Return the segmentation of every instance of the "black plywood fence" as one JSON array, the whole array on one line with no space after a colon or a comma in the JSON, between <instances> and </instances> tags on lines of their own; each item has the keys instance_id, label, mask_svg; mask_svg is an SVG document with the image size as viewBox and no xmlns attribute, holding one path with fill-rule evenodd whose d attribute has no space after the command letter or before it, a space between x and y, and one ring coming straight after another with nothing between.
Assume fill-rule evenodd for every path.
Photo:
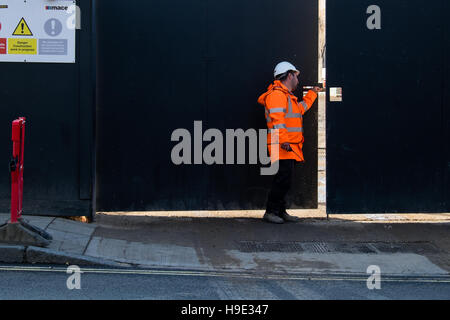
<instances>
[{"instance_id":1,"label":"black plywood fence","mask_svg":"<svg viewBox=\"0 0 450 320\"><path fill-rule=\"evenodd\" d=\"M82 28L76 31L76 63L0 63L0 96L2 101L0 111L0 158L3 164L0 176L0 212L6 213L10 211L10 177L7 167L12 153L11 133L11 122L20 116L27 117L26 125L24 159L24 192L23 215L76 216L91 216L93 209L94 149L95 62L93 53L92 14L93 2L86 0L76 1L82 13Z\"/></svg>"},{"instance_id":2,"label":"black plywood fence","mask_svg":"<svg viewBox=\"0 0 450 320\"><path fill-rule=\"evenodd\" d=\"M449 51L449 2L443 0L347 1L327 0L327 79L328 87L342 87L342 102L327 101L327 209L329 213L401 212L449 212L450 205L449 178L450 165L449 140L449 75L448 71ZM375 10L369 7L375 4L379 7ZM380 18L380 23L374 20Z\"/></svg>"},{"instance_id":3,"label":"black plywood fence","mask_svg":"<svg viewBox=\"0 0 450 320\"><path fill-rule=\"evenodd\" d=\"M279 61L288 60L302 70L301 83L307 85L317 83L318 5L316 1L233 0L229 1L177 0L123 1L98 1L98 34L97 193L97 203L99 211L122 210L170 210L263 209L272 177L260 175L260 164L227 165L174 165L171 160L171 150L176 143L171 141L171 133L178 128L185 128L194 136L194 121L202 121L203 131L211 128L217 129L225 135L226 129L265 129L264 108L255 102L273 79L273 68ZM317 104L305 117L305 150L306 164L296 166L293 189L288 200L292 208L313 208L317 206Z\"/></svg>"}]
</instances>

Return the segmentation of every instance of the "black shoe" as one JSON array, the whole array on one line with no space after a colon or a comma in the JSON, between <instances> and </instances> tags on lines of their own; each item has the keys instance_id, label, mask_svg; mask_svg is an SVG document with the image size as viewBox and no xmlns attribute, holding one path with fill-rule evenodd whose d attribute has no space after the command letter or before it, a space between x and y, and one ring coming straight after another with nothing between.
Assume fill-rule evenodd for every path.
<instances>
[{"instance_id":1,"label":"black shoe","mask_svg":"<svg viewBox=\"0 0 450 320\"><path fill-rule=\"evenodd\" d=\"M299 222L300 220L300 218L293 216L289 215L286 211L287 210L283 210L279 216L285 221L288 222Z\"/></svg>"},{"instance_id":2,"label":"black shoe","mask_svg":"<svg viewBox=\"0 0 450 320\"><path fill-rule=\"evenodd\" d=\"M264 215L263 219L271 223L282 224L284 223L284 220L280 217L273 213L265 211L267 212Z\"/></svg>"}]
</instances>

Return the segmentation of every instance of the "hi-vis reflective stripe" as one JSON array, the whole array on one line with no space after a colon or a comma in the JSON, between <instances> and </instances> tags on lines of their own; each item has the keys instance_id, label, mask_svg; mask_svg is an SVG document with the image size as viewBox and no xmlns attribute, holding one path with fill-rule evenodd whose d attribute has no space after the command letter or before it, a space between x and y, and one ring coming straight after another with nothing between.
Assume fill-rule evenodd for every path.
<instances>
[{"instance_id":1,"label":"hi-vis reflective stripe","mask_svg":"<svg viewBox=\"0 0 450 320\"><path fill-rule=\"evenodd\" d=\"M288 113L290 114L286 114L285 117L286 118L295 118L302 117L302 114L300 113Z\"/></svg>"},{"instance_id":2,"label":"hi-vis reflective stripe","mask_svg":"<svg viewBox=\"0 0 450 320\"><path fill-rule=\"evenodd\" d=\"M280 125L275 125L273 129L269 129L269 133L271 133L278 129L285 128L283 129L287 129L288 132L303 132L303 128L301 127L286 127L286 125L284 124L278 124Z\"/></svg>"},{"instance_id":3,"label":"hi-vis reflective stripe","mask_svg":"<svg viewBox=\"0 0 450 320\"><path fill-rule=\"evenodd\" d=\"M290 96L288 96L288 112L285 116L285 118L295 118L302 117L301 113L293 113L292 106L292 104Z\"/></svg>"},{"instance_id":4,"label":"hi-vis reflective stripe","mask_svg":"<svg viewBox=\"0 0 450 320\"><path fill-rule=\"evenodd\" d=\"M288 128L286 126L286 124L277 124L279 125L275 125L274 124L273 129L284 129Z\"/></svg>"},{"instance_id":5,"label":"hi-vis reflective stripe","mask_svg":"<svg viewBox=\"0 0 450 320\"><path fill-rule=\"evenodd\" d=\"M292 112L292 104L290 96L288 96L288 114L291 114Z\"/></svg>"},{"instance_id":6,"label":"hi-vis reflective stripe","mask_svg":"<svg viewBox=\"0 0 450 320\"><path fill-rule=\"evenodd\" d=\"M286 112L286 109L284 108L272 108L268 110L270 111L269 112L270 114L275 113L282 112Z\"/></svg>"},{"instance_id":7,"label":"hi-vis reflective stripe","mask_svg":"<svg viewBox=\"0 0 450 320\"><path fill-rule=\"evenodd\" d=\"M266 122L269 123L271 122L271 119L267 110L266 108L265 112Z\"/></svg>"},{"instance_id":8,"label":"hi-vis reflective stripe","mask_svg":"<svg viewBox=\"0 0 450 320\"><path fill-rule=\"evenodd\" d=\"M300 104L302 104L303 107L305 112L308 110L308 106L306 102L305 101L301 101Z\"/></svg>"}]
</instances>

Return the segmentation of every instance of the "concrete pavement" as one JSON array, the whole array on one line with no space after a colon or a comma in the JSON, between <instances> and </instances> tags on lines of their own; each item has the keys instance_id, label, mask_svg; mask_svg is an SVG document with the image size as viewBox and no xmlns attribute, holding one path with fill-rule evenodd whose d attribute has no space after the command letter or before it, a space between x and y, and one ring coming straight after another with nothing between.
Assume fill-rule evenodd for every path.
<instances>
[{"instance_id":1,"label":"concrete pavement","mask_svg":"<svg viewBox=\"0 0 450 320\"><path fill-rule=\"evenodd\" d=\"M230 212L164 213L119 213L97 214L95 222L91 224L60 218L25 216L26 220L50 233L54 239L49 248L15 247L0 247L0 262L49 263L87 265L101 265L123 267L240 272L264 274L325 274L365 274L368 266L377 264L383 274L409 276L450 276L450 214L422 215L349 215L333 216L327 221L320 210L295 210L290 212L303 218L303 222L280 225L268 224L261 220L262 212ZM0 215L0 221L7 221L8 215Z\"/></svg>"}]
</instances>

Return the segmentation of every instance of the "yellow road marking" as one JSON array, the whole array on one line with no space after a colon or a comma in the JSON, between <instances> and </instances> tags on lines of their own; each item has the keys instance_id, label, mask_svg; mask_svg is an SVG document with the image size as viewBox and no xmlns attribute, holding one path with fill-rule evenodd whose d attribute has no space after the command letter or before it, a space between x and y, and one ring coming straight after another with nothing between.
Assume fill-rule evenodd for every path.
<instances>
[{"instance_id":1,"label":"yellow road marking","mask_svg":"<svg viewBox=\"0 0 450 320\"><path fill-rule=\"evenodd\" d=\"M302 276L296 275L259 275L206 271L186 271L164 270L154 270L122 269L106 269L84 268L80 268L82 273L115 274L144 275L156 275L179 276L221 277L257 279L280 280L292 280L315 281L367 281L367 277L363 276L344 277L340 276L320 275L306 275ZM382 281L385 282L435 283L450 283L450 277L446 277L441 279L435 278L395 278L391 276L382 276ZM0 271L44 272L67 272L67 268L56 267L33 267L11 266L0 266Z\"/></svg>"}]
</instances>

